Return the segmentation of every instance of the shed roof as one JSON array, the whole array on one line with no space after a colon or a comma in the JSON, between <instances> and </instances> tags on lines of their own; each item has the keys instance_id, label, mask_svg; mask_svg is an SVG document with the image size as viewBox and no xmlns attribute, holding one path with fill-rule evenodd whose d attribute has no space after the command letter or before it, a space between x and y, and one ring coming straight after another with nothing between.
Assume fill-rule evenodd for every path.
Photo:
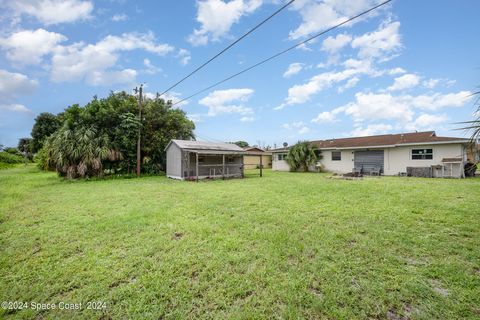
<instances>
[{"instance_id":1,"label":"shed roof","mask_svg":"<svg viewBox=\"0 0 480 320\"><path fill-rule=\"evenodd\" d=\"M208 151L214 151L218 153L220 151L227 151L230 153L244 153L244 150L240 147L234 144L218 142L195 141L187 140L180 140L172 139L165 149L167 149L171 143L175 143L178 147L185 150L189 150L193 152L205 153Z\"/></svg>"},{"instance_id":2,"label":"shed roof","mask_svg":"<svg viewBox=\"0 0 480 320\"><path fill-rule=\"evenodd\" d=\"M427 131L425 132L417 132L407 133L391 134L371 136L347 138L324 140L319 140L310 142L316 147L325 149L332 148L346 148L363 147L386 146L404 145L413 144L449 143L454 142L459 142L464 143L468 142L468 139L453 137L440 137L435 134L435 131Z\"/></svg>"}]
</instances>

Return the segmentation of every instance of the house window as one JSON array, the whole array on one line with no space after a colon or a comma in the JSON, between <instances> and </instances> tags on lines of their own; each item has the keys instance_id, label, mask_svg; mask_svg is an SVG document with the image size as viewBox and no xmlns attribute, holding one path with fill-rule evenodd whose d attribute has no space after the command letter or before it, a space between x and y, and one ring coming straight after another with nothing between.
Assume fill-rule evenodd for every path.
<instances>
[{"instance_id":1,"label":"house window","mask_svg":"<svg viewBox=\"0 0 480 320\"><path fill-rule=\"evenodd\" d=\"M234 163L235 162L235 158L232 156L228 156L227 159L227 163Z\"/></svg>"},{"instance_id":2,"label":"house window","mask_svg":"<svg viewBox=\"0 0 480 320\"><path fill-rule=\"evenodd\" d=\"M433 159L433 149L412 149L412 160L429 160Z\"/></svg>"},{"instance_id":3,"label":"house window","mask_svg":"<svg viewBox=\"0 0 480 320\"><path fill-rule=\"evenodd\" d=\"M278 153L277 158L279 161L286 160L286 156L288 155L284 154L279 154Z\"/></svg>"},{"instance_id":4,"label":"house window","mask_svg":"<svg viewBox=\"0 0 480 320\"><path fill-rule=\"evenodd\" d=\"M341 151L332 151L331 154L332 161L341 161Z\"/></svg>"},{"instance_id":5,"label":"house window","mask_svg":"<svg viewBox=\"0 0 480 320\"><path fill-rule=\"evenodd\" d=\"M198 159L198 163L201 164L205 162L205 156L199 156Z\"/></svg>"}]
</instances>

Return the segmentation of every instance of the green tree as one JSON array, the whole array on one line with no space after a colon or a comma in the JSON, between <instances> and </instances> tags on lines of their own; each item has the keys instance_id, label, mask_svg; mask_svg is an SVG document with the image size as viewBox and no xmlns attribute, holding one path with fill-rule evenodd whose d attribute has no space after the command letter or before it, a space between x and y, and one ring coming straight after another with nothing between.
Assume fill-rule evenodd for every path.
<instances>
[{"instance_id":1,"label":"green tree","mask_svg":"<svg viewBox=\"0 0 480 320\"><path fill-rule=\"evenodd\" d=\"M321 158L319 151L315 150L308 141L300 141L290 148L286 158L286 160L290 167L290 171L297 171L301 170L307 172L309 167L310 166L316 163L316 161L320 160Z\"/></svg>"},{"instance_id":2,"label":"green tree","mask_svg":"<svg viewBox=\"0 0 480 320\"><path fill-rule=\"evenodd\" d=\"M242 148L244 148L249 147L249 143L245 141L240 140L240 141L233 142L233 143Z\"/></svg>"},{"instance_id":3,"label":"green tree","mask_svg":"<svg viewBox=\"0 0 480 320\"><path fill-rule=\"evenodd\" d=\"M31 132L32 140L31 148L31 152L36 153L41 149L45 140L58 129L61 125L61 121L60 117L50 113L45 112L40 114L35 118L35 122Z\"/></svg>"},{"instance_id":4,"label":"green tree","mask_svg":"<svg viewBox=\"0 0 480 320\"><path fill-rule=\"evenodd\" d=\"M31 151L32 144L31 143L31 138L20 138L18 144L17 149L23 154L26 166L27 162L33 158Z\"/></svg>"},{"instance_id":5,"label":"green tree","mask_svg":"<svg viewBox=\"0 0 480 320\"><path fill-rule=\"evenodd\" d=\"M180 109L172 107L172 102L159 98L153 99L145 99L144 106L142 124L142 157L144 165L143 168L146 172L156 173L165 170L166 158L165 148L171 139L183 139L188 140L196 138L193 133L195 126L193 122L187 118L185 112Z\"/></svg>"},{"instance_id":6,"label":"green tree","mask_svg":"<svg viewBox=\"0 0 480 320\"><path fill-rule=\"evenodd\" d=\"M92 176L107 173L128 173L134 170L136 163L136 149L139 127L141 130L141 142L142 172L157 173L165 168L166 155L164 149L171 139L194 139L194 123L187 118L185 112L172 106L170 101L166 102L162 99L145 99L142 112L142 120L138 119L138 105L135 97L124 92L112 93L107 98L99 99L95 97L86 106L73 105L67 108L61 117L62 126L46 140L37 158L40 167L46 169L54 167L60 174L69 178ZM89 137L90 141L79 140L85 136Z\"/></svg>"}]
</instances>

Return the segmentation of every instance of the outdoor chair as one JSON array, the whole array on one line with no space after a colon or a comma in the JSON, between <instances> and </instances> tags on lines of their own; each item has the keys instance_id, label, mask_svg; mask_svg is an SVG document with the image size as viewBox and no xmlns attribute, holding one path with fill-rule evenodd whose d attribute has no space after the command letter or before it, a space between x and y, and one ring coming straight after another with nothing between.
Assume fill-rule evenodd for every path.
<instances>
[{"instance_id":1,"label":"outdoor chair","mask_svg":"<svg viewBox=\"0 0 480 320\"><path fill-rule=\"evenodd\" d=\"M352 170L352 174L355 176L360 176L362 173L362 168L363 170L362 166L355 166Z\"/></svg>"},{"instance_id":2,"label":"outdoor chair","mask_svg":"<svg viewBox=\"0 0 480 320\"><path fill-rule=\"evenodd\" d=\"M371 176L375 175L380 176L381 172L381 167L377 166L375 167L370 171L370 175L373 175Z\"/></svg>"}]
</instances>

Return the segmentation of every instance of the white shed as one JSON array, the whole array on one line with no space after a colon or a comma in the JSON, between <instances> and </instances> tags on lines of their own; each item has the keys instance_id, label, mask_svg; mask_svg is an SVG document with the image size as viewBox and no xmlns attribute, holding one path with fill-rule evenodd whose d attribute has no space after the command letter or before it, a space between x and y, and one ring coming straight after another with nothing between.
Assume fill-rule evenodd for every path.
<instances>
[{"instance_id":1,"label":"white shed","mask_svg":"<svg viewBox=\"0 0 480 320\"><path fill-rule=\"evenodd\" d=\"M243 177L244 173L243 155L246 154L244 150L235 144L184 140L171 140L165 149L167 154L166 173L167 177L178 179L191 179L220 178Z\"/></svg>"}]
</instances>

